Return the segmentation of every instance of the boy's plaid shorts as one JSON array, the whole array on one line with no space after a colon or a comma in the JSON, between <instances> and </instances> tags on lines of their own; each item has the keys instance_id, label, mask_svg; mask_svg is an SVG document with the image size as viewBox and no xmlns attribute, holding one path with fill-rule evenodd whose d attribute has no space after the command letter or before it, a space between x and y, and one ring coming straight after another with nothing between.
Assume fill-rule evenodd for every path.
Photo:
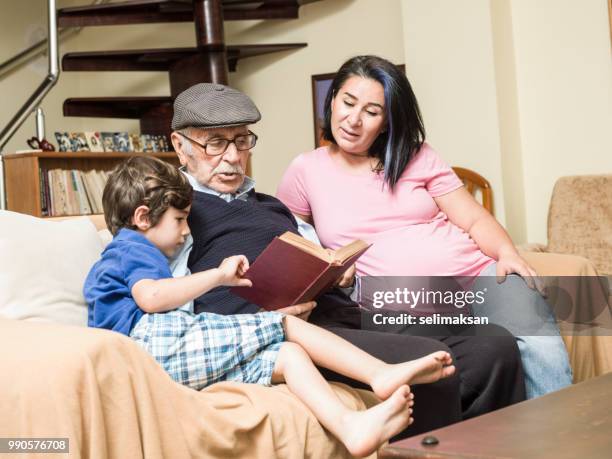
<instances>
[{"instance_id":1,"label":"boy's plaid shorts","mask_svg":"<svg viewBox=\"0 0 612 459\"><path fill-rule=\"evenodd\" d=\"M154 357L157 361L174 380L197 390L219 381L232 381L270 385L273 371L280 347L284 339L283 314L271 312L228 316L209 313L194 314L183 309L177 309L166 313L146 314L141 318L131 332L129 336Z\"/></svg>"}]
</instances>

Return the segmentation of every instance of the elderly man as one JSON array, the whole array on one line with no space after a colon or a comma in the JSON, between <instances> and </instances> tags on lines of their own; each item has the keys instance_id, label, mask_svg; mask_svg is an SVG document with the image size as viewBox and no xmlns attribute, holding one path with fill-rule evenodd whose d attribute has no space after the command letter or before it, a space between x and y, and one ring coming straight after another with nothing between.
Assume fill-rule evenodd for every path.
<instances>
[{"instance_id":1,"label":"elderly man","mask_svg":"<svg viewBox=\"0 0 612 459\"><path fill-rule=\"evenodd\" d=\"M182 92L175 100L171 139L185 174L195 190L189 222L193 239L188 241L176 260L177 270L186 263L192 272L214 268L227 256L244 253L252 263L274 237L288 231L297 232L316 241L313 228L303 222L297 222L290 211L276 198L255 192L253 180L245 175L246 165L258 138L248 127L260 120L260 113L250 98L241 92L222 85L201 83ZM298 316L332 331L377 357L389 362L397 362L415 359L435 350L448 350L453 354L459 375L436 383L415 387L415 422L408 433L415 434L483 413L525 399L524 384L518 351L513 337L501 329L501 337L446 337L437 339L409 336L405 330L395 333L361 330L361 312L357 305L339 290L335 289L323 295L314 303L286 306L281 312ZM227 314L256 313L260 308L231 293L228 288L218 288L196 299L194 311ZM328 372L326 377L356 386L361 385Z\"/></svg>"}]
</instances>

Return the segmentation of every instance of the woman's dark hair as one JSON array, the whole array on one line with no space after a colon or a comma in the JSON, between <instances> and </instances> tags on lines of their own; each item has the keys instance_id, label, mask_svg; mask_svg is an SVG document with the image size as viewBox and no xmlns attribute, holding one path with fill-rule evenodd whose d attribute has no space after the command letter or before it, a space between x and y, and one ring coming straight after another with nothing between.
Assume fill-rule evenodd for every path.
<instances>
[{"instance_id":1,"label":"woman's dark hair","mask_svg":"<svg viewBox=\"0 0 612 459\"><path fill-rule=\"evenodd\" d=\"M115 236L121 228L135 229L132 220L135 210L143 204L149 208L148 218L152 227L156 225L166 210L171 207L182 210L188 207L191 203L193 191L186 177L174 166L158 159L151 157L131 157L118 165L111 173L103 191L103 206L105 219L108 229Z\"/></svg>"},{"instance_id":2,"label":"woman's dark hair","mask_svg":"<svg viewBox=\"0 0 612 459\"><path fill-rule=\"evenodd\" d=\"M383 169L385 182L393 190L400 177L411 159L421 148L425 140L425 130L417 101L407 77L397 66L382 58L370 55L352 57L342 65L333 80L326 97L323 127L323 139L336 144L331 128L331 105L332 101L346 81L353 76L358 76L374 80L380 83L384 89L385 106L387 122L387 129L376 138L369 150L369 156L377 158Z\"/></svg>"}]
</instances>

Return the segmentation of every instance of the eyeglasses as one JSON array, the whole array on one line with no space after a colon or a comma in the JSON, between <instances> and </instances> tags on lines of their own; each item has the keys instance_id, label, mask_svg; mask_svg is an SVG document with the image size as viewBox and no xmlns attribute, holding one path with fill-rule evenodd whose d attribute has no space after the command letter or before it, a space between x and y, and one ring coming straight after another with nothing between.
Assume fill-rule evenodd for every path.
<instances>
[{"instance_id":1,"label":"eyeglasses","mask_svg":"<svg viewBox=\"0 0 612 459\"><path fill-rule=\"evenodd\" d=\"M257 135L248 130L249 134L236 135L233 139L217 138L211 140L205 144L203 144L189 137L182 133L177 131L177 133L186 139L202 148L205 153L210 156L218 156L224 154L231 143L233 143L238 151L242 151L249 150L255 146L258 138Z\"/></svg>"}]
</instances>

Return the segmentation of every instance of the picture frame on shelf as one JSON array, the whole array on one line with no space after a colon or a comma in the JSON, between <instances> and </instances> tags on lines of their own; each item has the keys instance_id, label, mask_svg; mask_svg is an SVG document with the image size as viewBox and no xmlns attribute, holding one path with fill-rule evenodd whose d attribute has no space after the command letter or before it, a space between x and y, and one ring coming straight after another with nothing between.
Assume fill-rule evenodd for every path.
<instances>
[{"instance_id":1,"label":"picture frame on shelf","mask_svg":"<svg viewBox=\"0 0 612 459\"><path fill-rule=\"evenodd\" d=\"M84 133L87 140L87 143L91 152L103 152L104 150L101 137L100 132L94 131L89 131Z\"/></svg>"},{"instance_id":2,"label":"picture frame on shelf","mask_svg":"<svg viewBox=\"0 0 612 459\"><path fill-rule=\"evenodd\" d=\"M146 134L142 134L141 137L142 147L142 151L146 153L152 153L157 151L155 143L155 141L152 135Z\"/></svg>"},{"instance_id":3,"label":"picture frame on shelf","mask_svg":"<svg viewBox=\"0 0 612 459\"><path fill-rule=\"evenodd\" d=\"M154 153L171 151L170 145L166 136L162 135L142 134L122 132L109 132L87 131L85 132L55 132L55 137L59 147L59 152L92 152L96 153L105 152L115 152Z\"/></svg>"},{"instance_id":4,"label":"picture frame on shelf","mask_svg":"<svg viewBox=\"0 0 612 459\"><path fill-rule=\"evenodd\" d=\"M167 140L165 135L159 135L155 136L155 144L157 147L157 151L160 152L168 152L169 150Z\"/></svg>"},{"instance_id":5,"label":"picture frame on shelf","mask_svg":"<svg viewBox=\"0 0 612 459\"><path fill-rule=\"evenodd\" d=\"M161 151L160 148L159 140L159 136L157 135L151 135L153 150L153 152L157 152Z\"/></svg>"},{"instance_id":6,"label":"picture frame on shelf","mask_svg":"<svg viewBox=\"0 0 612 459\"><path fill-rule=\"evenodd\" d=\"M115 132L113 135L114 144L117 151L122 152L130 152L130 140L127 132Z\"/></svg>"},{"instance_id":7,"label":"picture frame on shelf","mask_svg":"<svg viewBox=\"0 0 612 459\"><path fill-rule=\"evenodd\" d=\"M142 142L140 134L129 134L130 144L130 150L134 152L142 152L143 150Z\"/></svg>"},{"instance_id":8,"label":"picture frame on shelf","mask_svg":"<svg viewBox=\"0 0 612 459\"><path fill-rule=\"evenodd\" d=\"M68 152L72 151L72 147L70 137L68 132L55 132L55 137L58 144L58 151L61 152Z\"/></svg>"},{"instance_id":9,"label":"picture frame on shelf","mask_svg":"<svg viewBox=\"0 0 612 459\"><path fill-rule=\"evenodd\" d=\"M112 152L116 151L116 147L114 141L114 133L110 132L101 132L101 136L103 148L105 152Z\"/></svg>"},{"instance_id":10,"label":"picture frame on shelf","mask_svg":"<svg viewBox=\"0 0 612 459\"><path fill-rule=\"evenodd\" d=\"M71 151L75 152L86 151L90 151L86 136L83 132L71 132L70 135L71 147Z\"/></svg>"},{"instance_id":11,"label":"picture frame on shelf","mask_svg":"<svg viewBox=\"0 0 612 459\"><path fill-rule=\"evenodd\" d=\"M165 148L164 151L166 152L170 152L174 151L174 149L170 140L167 136L163 135L163 139Z\"/></svg>"}]
</instances>

